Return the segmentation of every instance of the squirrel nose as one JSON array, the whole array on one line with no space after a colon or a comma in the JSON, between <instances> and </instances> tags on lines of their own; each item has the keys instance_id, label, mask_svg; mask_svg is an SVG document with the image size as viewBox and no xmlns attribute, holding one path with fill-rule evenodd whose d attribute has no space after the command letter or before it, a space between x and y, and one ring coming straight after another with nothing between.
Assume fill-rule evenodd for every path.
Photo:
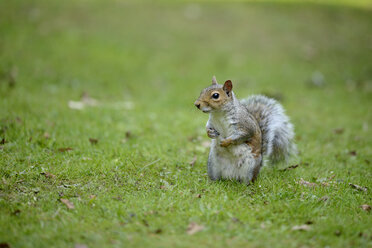
<instances>
[{"instance_id":1,"label":"squirrel nose","mask_svg":"<svg viewBox=\"0 0 372 248\"><path fill-rule=\"evenodd\" d=\"M196 103L195 102L195 106L199 109L200 109L200 104Z\"/></svg>"}]
</instances>

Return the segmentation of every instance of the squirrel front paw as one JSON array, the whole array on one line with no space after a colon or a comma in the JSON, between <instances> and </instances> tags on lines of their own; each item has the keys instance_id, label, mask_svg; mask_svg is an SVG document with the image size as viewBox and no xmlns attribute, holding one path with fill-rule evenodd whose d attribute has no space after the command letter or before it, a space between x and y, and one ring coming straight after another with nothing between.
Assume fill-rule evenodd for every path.
<instances>
[{"instance_id":1,"label":"squirrel front paw","mask_svg":"<svg viewBox=\"0 0 372 248\"><path fill-rule=\"evenodd\" d=\"M221 140L220 145L222 147L227 147L232 144L232 140L230 138L226 138L228 139Z\"/></svg>"},{"instance_id":2,"label":"squirrel front paw","mask_svg":"<svg viewBox=\"0 0 372 248\"><path fill-rule=\"evenodd\" d=\"M214 139L218 137L219 135L218 131L214 130L216 129L211 128L207 128L207 133L208 137Z\"/></svg>"}]
</instances>

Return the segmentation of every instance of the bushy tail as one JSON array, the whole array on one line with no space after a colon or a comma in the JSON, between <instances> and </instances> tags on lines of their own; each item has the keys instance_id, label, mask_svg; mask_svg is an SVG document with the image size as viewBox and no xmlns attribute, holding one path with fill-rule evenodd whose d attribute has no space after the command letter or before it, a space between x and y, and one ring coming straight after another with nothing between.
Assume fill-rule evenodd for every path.
<instances>
[{"instance_id":1,"label":"bushy tail","mask_svg":"<svg viewBox=\"0 0 372 248\"><path fill-rule=\"evenodd\" d=\"M293 125L290 122L282 106L276 100L260 95L254 95L242 101L242 104L247 107L248 111L255 117L261 129L263 144L263 155L267 157L272 164L282 161L288 161L288 158L297 151L296 146L293 141L294 135Z\"/></svg>"}]
</instances>

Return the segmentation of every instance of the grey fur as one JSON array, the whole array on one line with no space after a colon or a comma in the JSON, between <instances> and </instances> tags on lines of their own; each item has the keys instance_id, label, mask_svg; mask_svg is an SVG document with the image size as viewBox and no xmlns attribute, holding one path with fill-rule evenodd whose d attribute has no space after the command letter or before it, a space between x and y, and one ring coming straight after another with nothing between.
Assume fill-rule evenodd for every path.
<instances>
[{"instance_id":1,"label":"grey fur","mask_svg":"<svg viewBox=\"0 0 372 248\"><path fill-rule=\"evenodd\" d=\"M262 132L263 148L263 153L269 160L270 164L275 164L281 161L287 162L290 156L295 154L297 151L296 146L293 141L294 135L293 126L280 103L273 99L260 95L254 95L250 97L241 101L241 102L256 119Z\"/></svg>"},{"instance_id":2,"label":"grey fur","mask_svg":"<svg viewBox=\"0 0 372 248\"><path fill-rule=\"evenodd\" d=\"M209 119L206 126L208 136L212 139L210 152L208 159L208 175L213 180L218 180L222 178L229 179L235 179L248 184L257 177L262 165L263 157L267 157L271 163L275 163L288 160L289 156L296 152L296 147L293 142L294 134L293 127L280 104L275 100L259 95L255 95L241 101L237 99L232 91L228 94L229 100L218 109L210 107L207 100L202 100L203 96L212 90L222 88L222 85L214 84L203 90L199 99L195 102L196 106L204 112L209 113ZM199 104L201 101L204 104L202 108Z\"/></svg>"}]
</instances>

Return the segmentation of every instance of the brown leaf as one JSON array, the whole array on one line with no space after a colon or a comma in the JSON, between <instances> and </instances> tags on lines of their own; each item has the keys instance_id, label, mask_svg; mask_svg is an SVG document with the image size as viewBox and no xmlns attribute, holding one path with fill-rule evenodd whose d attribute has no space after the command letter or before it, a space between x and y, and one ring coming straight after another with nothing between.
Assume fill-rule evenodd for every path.
<instances>
[{"instance_id":1,"label":"brown leaf","mask_svg":"<svg viewBox=\"0 0 372 248\"><path fill-rule=\"evenodd\" d=\"M353 150L348 153L352 156L356 156L357 154L358 153L354 150Z\"/></svg>"},{"instance_id":2,"label":"brown leaf","mask_svg":"<svg viewBox=\"0 0 372 248\"><path fill-rule=\"evenodd\" d=\"M125 135L126 139L128 139L132 138L132 134L131 131L126 131Z\"/></svg>"},{"instance_id":3,"label":"brown leaf","mask_svg":"<svg viewBox=\"0 0 372 248\"><path fill-rule=\"evenodd\" d=\"M200 225L199 225L196 223L195 222L191 222L188 226L187 230L187 234L192 235L203 230L204 228L204 226Z\"/></svg>"},{"instance_id":4,"label":"brown leaf","mask_svg":"<svg viewBox=\"0 0 372 248\"><path fill-rule=\"evenodd\" d=\"M344 128L337 128L333 130L335 134L342 134L344 132Z\"/></svg>"},{"instance_id":5,"label":"brown leaf","mask_svg":"<svg viewBox=\"0 0 372 248\"><path fill-rule=\"evenodd\" d=\"M294 169L298 167L300 165L298 164L294 164L296 165L292 165L286 168L282 169L282 171L285 171Z\"/></svg>"},{"instance_id":6,"label":"brown leaf","mask_svg":"<svg viewBox=\"0 0 372 248\"><path fill-rule=\"evenodd\" d=\"M366 204L364 204L360 206L363 210L369 212L371 210L371 206Z\"/></svg>"},{"instance_id":7,"label":"brown leaf","mask_svg":"<svg viewBox=\"0 0 372 248\"><path fill-rule=\"evenodd\" d=\"M349 185L353 188L358 189L356 190L367 192L368 188L367 190L367 187L363 187L355 184L349 183Z\"/></svg>"},{"instance_id":8,"label":"brown leaf","mask_svg":"<svg viewBox=\"0 0 372 248\"><path fill-rule=\"evenodd\" d=\"M55 178L56 176L48 172L41 172L40 174L45 176L47 178Z\"/></svg>"},{"instance_id":9,"label":"brown leaf","mask_svg":"<svg viewBox=\"0 0 372 248\"><path fill-rule=\"evenodd\" d=\"M10 245L9 244L5 242L1 242L0 244L0 248L10 248Z\"/></svg>"},{"instance_id":10,"label":"brown leaf","mask_svg":"<svg viewBox=\"0 0 372 248\"><path fill-rule=\"evenodd\" d=\"M322 197L318 200L325 202L329 200L329 197L328 196L324 196Z\"/></svg>"},{"instance_id":11,"label":"brown leaf","mask_svg":"<svg viewBox=\"0 0 372 248\"><path fill-rule=\"evenodd\" d=\"M97 144L98 143L98 139L93 138L89 138L89 142L93 145Z\"/></svg>"},{"instance_id":12,"label":"brown leaf","mask_svg":"<svg viewBox=\"0 0 372 248\"><path fill-rule=\"evenodd\" d=\"M190 162L188 163L192 166L194 166L194 165L197 160L197 156L194 156L193 160Z\"/></svg>"},{"instance_id":13,"label":"brown leaf","mask_svg":"<svg viewBox=\"0 0 372 248\"><path fill-rule=\"evenodd\" d=\"M49 139L50 138L50 134L47 132L46 131L43 135L45 139Z\"/></svg>"},{"instance_id":14,"label":"brown leaf","mask_svg":"<svg viewBox=\"0 0 372 248\"><path fill-rule=\"evenodd\" d=\"M297 225L292 227L292 230L295 231L299 230L302 231L307 231L311 229L311 227L309 225L305 224L301 225Z\"/></svg>"},{"instance_id":15,"label":"brown leaf","mask_svg":"<svg viewBox=\"0 0 372 248\"><path fill-rule=\"evenodd\" d=\"M299 182L296 183L309 187L314 187L318 185L316 183L312 183L304 180L303 179L302 177Z\"/></svg>"},{"instance_id":16,"label":"brown leaf","mask_svg":"<svg viewBox=\"0 0 372 248\"><path fill-rule=\"evenodd\" d=\"M86 105L89 106L94 106L98 105L98 101L95 99L91 97L90 96L87 92L83 92L81 98L81 102Z\"/></svg>"},{"instance_id":17,"label":"brown leaf","mask_svg":"<svg viewBox=\"0 0 372 248\"><path fill-rule=\"evenodd\" d=\"M63 152L69 151L73 150L73 148L67 147L63 148L59 148L58 151Z\"/></svg>"},{"instance_id":18,"label":"brown leaf","mask_svg":"<svg viewBox=\"0 0 372 248\"><path fill-rule=\"evenodd\" d=\"M68 209L74 209L75 208L73 203L71 202L67 199L61 198L60 201L66 205Z\"/></svg>"}]
</instances>

